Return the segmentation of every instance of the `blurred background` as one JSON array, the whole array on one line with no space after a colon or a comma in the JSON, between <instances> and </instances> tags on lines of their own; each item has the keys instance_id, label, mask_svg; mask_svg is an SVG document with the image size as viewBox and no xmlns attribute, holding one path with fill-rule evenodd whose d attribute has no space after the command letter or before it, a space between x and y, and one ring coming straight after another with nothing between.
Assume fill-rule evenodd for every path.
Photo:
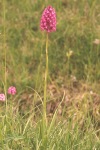
<instances>
[{"instance_id":1,"label":"blurred background","mask_svg":"<svg viewBox=\"0 0 100 150\"><path fill-rule=\"evenodd\" d=\"M16 97L16 101L21 103L22 107L19 109L26 110L32 109L32 102L35 101L37 106L37 102L39 101L37 96L32 89L36 90L43 98L44 75L45 67L45 53L46 33L40 30L40 22L41 16L43 11L46 6L51 5L55 8L57 17L57 31L49 34L49 64L48 87L48 104L47 109L48 113L52 114L64 95L64 101L59 111L59 115L63 114L68 115L76 114L78 119L84 119L84 117L88 112L91 113L94 118L99 121L100 117L100 4L98 0L61 0L57 1L47 0L16 0L6 0L5 3L5 8L2 1L0 1L0 67L0 88L1 92L3 91L4 75L4 63L5 53L4 49L6 49L7 55L7 86L13 85L17 87L18 96Z\"/></svg>"}]
</instances>

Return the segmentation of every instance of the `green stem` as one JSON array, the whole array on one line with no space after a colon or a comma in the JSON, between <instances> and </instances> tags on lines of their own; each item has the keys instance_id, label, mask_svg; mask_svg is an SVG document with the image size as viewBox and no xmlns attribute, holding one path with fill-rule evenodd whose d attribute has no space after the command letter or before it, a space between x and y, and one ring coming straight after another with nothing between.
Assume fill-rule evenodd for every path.
<instances>
[{"instance_id":1,"label":"green stem","mask_svg":"<svg viewBox=\"0 0 100 150\"><path fill-rule=\"evenodd\" d=\"M70 72L69 67L69 61L70 57L68 55L68 79L69 77L69 73L70 75L69 70Z\"/></svg>"},{"instance_id":2,"label":"green stem","mask_svg":"<svg viewBox=\"0 0 100 150\"><path fill-rule=\"evenodd\" d=\"M5 0L3 0L3 17L4 23L4 27L3 31L4 29L3 34L3 42L5 55L4 68L4 87L6 100L6 111L7 109L7 96L6 92L7 86L6 79L7 81L6 76L6 33L5 29L6 31L5 26L6 15L5 8Z\"/></svg>"},{"instance_id":3,"label":"green stem","mask_svg":"<svg viewBox=\"0 0 100 150\"><path fill-rule=\"evenodd\" d=\"M46 43L46 65L45 74L44 87L44 95L43 108L43 132L46 126L47 126L47 122L46 109L47 93L47 83L48 69L48 34L47 32Z\"/></svg>"}]
</instances>

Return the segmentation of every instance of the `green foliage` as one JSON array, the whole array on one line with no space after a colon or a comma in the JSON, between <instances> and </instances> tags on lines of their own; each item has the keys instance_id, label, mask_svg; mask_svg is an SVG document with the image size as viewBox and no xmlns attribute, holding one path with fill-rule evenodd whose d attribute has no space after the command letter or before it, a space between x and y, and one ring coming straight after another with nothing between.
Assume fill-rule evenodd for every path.
<instances>
[{"instance_id":1,"label":"green foliage","mask_svg":"<svg viewBox=\"0 0 100 150\"><path fill-rule=\"evenodd\" d=\"M98 96L100 93L100 88L98 84L100 80L100 24L100 6L98 0L61 0L52 2L52 0L23 0L25 1L17 0L5 0L4 4L0 0L0 65L0 93L3 93L4 81L4 68L5 48L7 53L7 87L14 84L17 88L17 96L13 98L8 97L8 105L6 107L4 103L0 103L0 150L51 150L100 150L100 130L98 129L100 121L100 105ZM62 101L61 96L64 90L68 91L62 87L68 87L72 93L72 84L71 77L74 76L78 81L82 81L92 87L87 91L90 92L93 87L98 94L94 94L93 97L83 91L80 97L76 98L77 92L75 91L72 99L71 106L67 107L64 103L62 116L58 113L60 105L58 107L52 117L48 115L48 125L45 130L44 134L44 138L42 137L41 102L42 97L43 94L45 62L45 42L46 37L45 32L40 31L40 20L42 12L47 5L51 5L56 8L57 18L57 31L49 35L49 72L48 83L53 85L55 81L56 90L58 91L61 86L60 95L58 94L57 100ZM56 94L50 97L52 90L50 91L48 85L48 101L56 101ZM5 21L4 18L4 6L5 4ZM35 102L39 101L39 105Z\"/></svg>"}]
</instances>

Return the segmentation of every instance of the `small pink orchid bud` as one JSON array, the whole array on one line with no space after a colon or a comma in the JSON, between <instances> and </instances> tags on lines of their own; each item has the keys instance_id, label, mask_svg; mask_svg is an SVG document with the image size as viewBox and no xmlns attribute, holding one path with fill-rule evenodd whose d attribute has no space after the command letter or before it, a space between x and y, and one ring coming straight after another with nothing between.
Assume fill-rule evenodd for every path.
<instances>
[{"instance_id":1,"label":"small pink orchid bud","mask_svg":"<svg viewBox=\"0 0 100 150\"><path fill-rule=\"evenodd\" d=\"M5 94L0 94L0 101L5 101Z\"/></svg>"},{"instance_id":2,"label":"small pink orchid bud","mask_svg":"<svg viewBox=\"0 0 100 150\"><path fill-rule=\"evenodd\" d=\"M51 7L53 6L47 6L49 7L45 8L45 10L44 10L41 18L40 25L41 30L46 30L47 32L51 32L56 31L56 13L54 8Z\"/></svg>"},{"instance_id":3,"label":"small pink orchid bud","mask_svg":"<svg viewBox=\"0 0 100 150\"><path fill-rule=\"evenodd\" d=\"M8 88L8 94L15 95L16 93L16 88L13 86L12 86Z\"/></svg>"}]
</instances>

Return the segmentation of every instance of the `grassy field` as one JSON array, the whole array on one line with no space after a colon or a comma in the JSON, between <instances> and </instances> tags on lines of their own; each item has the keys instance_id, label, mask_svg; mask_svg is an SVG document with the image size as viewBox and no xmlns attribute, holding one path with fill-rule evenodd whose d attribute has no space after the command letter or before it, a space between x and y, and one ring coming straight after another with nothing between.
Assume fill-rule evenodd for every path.
<instances>
[{"instance_id":1,"label":"grassy field","mask_svg":"<svg viewBox=\"0 0 100 150\"><path fill-rule=\"evenodd\" d=\"M0 74L0 93L4 93L8 96L5 102L0 102L0 150L100 150L100 4L99 0L57 0L53 2L52 0L0 0ZM43 111L42 107L44 96L44 79L46 60L45 61L46 32L40 31L40 21L43 10L49 5L51 5L55 8L57 16L57 31L49 34L48 49L49 63L49 67L47 87L47 123L44 130L43 125ZM17 90L17 94L13 96L7 94L7 90L9 86L15 86Z\"/></svg>"}]
</instances>

